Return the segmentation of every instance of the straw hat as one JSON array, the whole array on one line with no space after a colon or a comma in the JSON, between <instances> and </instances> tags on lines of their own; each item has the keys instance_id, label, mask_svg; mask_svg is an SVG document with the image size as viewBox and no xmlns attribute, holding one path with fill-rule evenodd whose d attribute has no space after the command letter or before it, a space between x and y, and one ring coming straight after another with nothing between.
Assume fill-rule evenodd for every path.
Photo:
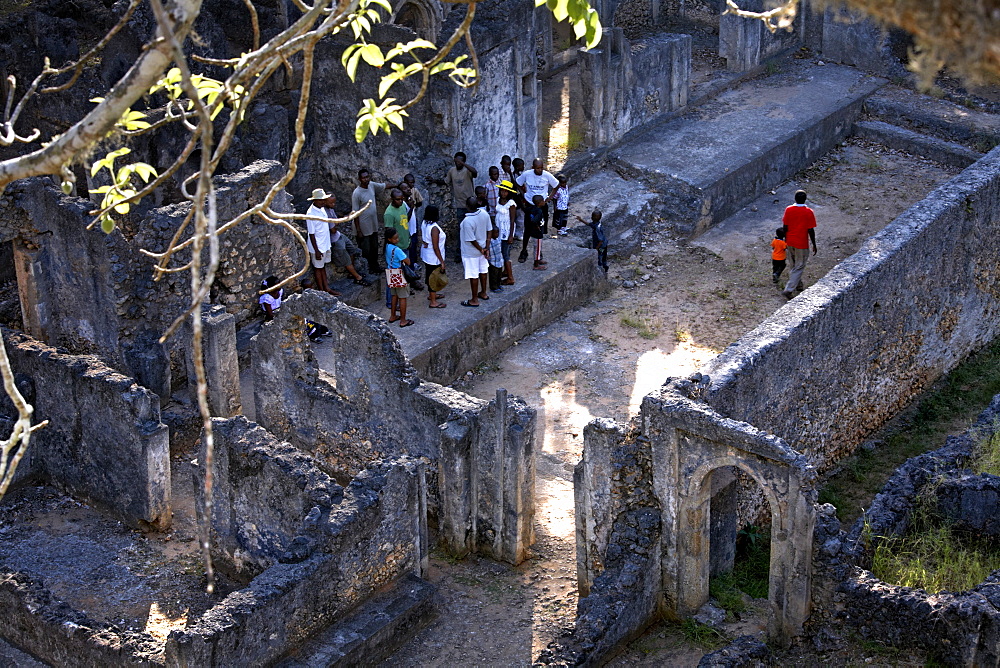
<instances>
[{"instance_id":1,"label":"straw hat","mask_svg":"<svg viewBox=\"0 0 1000 668\"><path fill-rule=\"evenodd\" d=\"M518 191L514 186L511 181L507 180L503 180L499 185L499 189L507 191L513 193L517 193Z\"/></svg>"},{"instance_id":2,"label":"straw hat","mask_svg":"<svg viewBox=\"0 0 1000 668\"><path fill-rule=\"evenodd\" d=\"M328 199L334 195L326 193L324 189L320 188L312 190L312 195L306 199L310 200L321 200Z\"/></svg>"}]
</instances>

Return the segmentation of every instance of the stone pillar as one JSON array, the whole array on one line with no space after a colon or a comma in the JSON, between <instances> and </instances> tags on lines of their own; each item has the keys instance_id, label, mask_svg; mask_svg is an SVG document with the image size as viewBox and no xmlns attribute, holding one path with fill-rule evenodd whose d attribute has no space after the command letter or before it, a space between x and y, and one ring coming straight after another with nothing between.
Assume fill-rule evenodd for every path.
<instances>
[{"instance_id":1,"label":"stone pillar","mask_svg":"<svg viewBox=\"0 0 1000 668\"><path fill-rule=\"evenodd\" d=\"M169 352L165 344L160 344L156 332L146 330L138 335L132 346L125 351L124 358L130 372L138 384L156 393L160 398L160 404L163 408L169 401L171 396L171 369Z\"/></svg>"},{"instance_id":2,"label":"stone pillar","mask_svg":"<svg viewBox=\"0 0 1000 668\"><path fill-rule=\"evenodd\" d=\"M206 378L208 385L208 402L210 414L214 417L233 417L242 411L239 377L239 369L236 342L235 317L225 311L224 307L217 305L204 305L202 312L203 323L202 338L202 345ZM196 377L194 372L193 347L189 346L187 352L187 371L189 388L195 388ZM192 335L188 326L188 336Z\"/></svg>"},{"instance_id":3,"label":"stone pillar","mask_svg":"<svg viewBox=\"0 0 1000 668\"><path fill-rule=\"evenodd\" d=\"M758 20L748 19L732 15L725 15L720 17L719 36L719 55L727 60L727 68L732 71L743 72L751 70L761 62L761 44L764 28L763 23ZM758 2L744 8L753 11L760 11L758 5L762 7L762 3Z\"/></svg>"},{"instance_id":4,"label":"stone pillar","mask_svg":"<svg viewBox=\"0 0 1000 668\"><path fill-rule=\"evenodd\" d=\"M473 506L475 500L474 477L471 473L472 463L470 428L464 418L450 420L442 425L438 464L438 492L440 499L438 523L438 536L445 550L457 557L462 557L470 553L474 547L475 517Z\"/></svg>"}]
</instances>

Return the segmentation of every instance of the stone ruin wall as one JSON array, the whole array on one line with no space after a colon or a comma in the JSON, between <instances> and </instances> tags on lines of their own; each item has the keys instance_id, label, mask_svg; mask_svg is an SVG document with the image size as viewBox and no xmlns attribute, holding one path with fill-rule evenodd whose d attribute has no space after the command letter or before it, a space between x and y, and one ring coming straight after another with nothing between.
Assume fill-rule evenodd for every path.
<instances>
[{"instance_id":1,"label":"stone ruin wall","mask_svg":"<svg viewBox=\"0 0 1000 668\"><path fill-rule=\"evenodd\" d=\"M61 194L46 178L24 180L9 187L5 199L11 203L0 210L0 221L16 230L15 259L26 331L35 337L73 351L96 353L130 375L145 376L132 355L158 351L170 357L175 381L186 379L184 352L187 338L182 334L171 338L165 351L155 341L188 305L191 284L186 273L168 274L159 282L153 282L154 259L140 253L140 247L157 253L164 250L191 205L187 204L169 205L126 220L110 234L85 229L90 220L91 202ZM257 314L259 282L269 274L287 277L302 267L304 253L288 232L252 217L222 236L220 243L220 265L211 301L222 304L241 324ZM216 178L219 218L222 223L259 201L280 175L281 166L274 161L255 163L236 174ZM281 191L272 208L284 213L291 212L288 195ZM189 260L190 254L181 252L171 266Z\"/></svg>"},{"instance_id":2,"label":"stone ruin wall","mask_svg":"<svg viewBox=\"0 0 1000 668\"><path fill-rule=\"evenodd\" d=\"M291 297L256 337L252 359L256 420L270 432L313 455L326 472L338 479L349 478L373 460L405 454L432 462L428 469L428 513L443 545L457 555L475 552L515 564L522 562L533 539L535 456L535 412L522 401L501 391L495 400L487 402L418 378L384 321L320 293L310 292ZM332 331L333 369L323 371L303 331L305 318L329 327Z\"/></svg>"},{"instance_id":3,"label":"stone ruin wall","mask_svg":"<svg viewBox=\"0 0 1000 668\"><path fill-rule=\"evenodd\" d=\"M167 427L160 422L159 399L152 392L119 373L94 356L70 355L7 329L0 328L21 391L35 408L33 424L49 419L49 424L34 433L28 452L18 468L17 483L40 477L76 497L89 501L132 526L168 527L171 523L169 449ZM17 416L10 401L4 394L0 406L0 418Z\"/></svg>"},{"instance_id":4,"label":"stone ruin wall","mask_svg":"<svg viewBox=\"0 0 1000 668\"><path fill-rule=\"evenodd\" d=\"M804 293L731 346L703 370L713 381L706 401L721 413L775 434L806 455L819 471L827 471L933 382L967 356L992 341L1000 330L1000 277L994 259L1000 252L996 230L1000 227L1000 151L995 150L910 208Z\"/></svg>"}]
</instances>

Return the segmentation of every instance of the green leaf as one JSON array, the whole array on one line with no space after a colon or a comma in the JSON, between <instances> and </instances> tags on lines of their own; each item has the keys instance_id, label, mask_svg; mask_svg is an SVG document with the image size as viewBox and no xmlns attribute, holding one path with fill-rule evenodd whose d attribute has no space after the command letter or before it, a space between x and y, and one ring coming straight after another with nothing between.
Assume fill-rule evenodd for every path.
<instances>
[{"instance_id":1,"label":"green leaf","mask_svg":"<svg viewBox=\"0 0 1000 668\"><path fill-rule=\"evenodd\" d=\"M110 216L106 215L101 217L101 227L103 232L107 234L111 233L115 228L115 222Z\"/></svg>"},{"instance_id":2,"label":"green leaf","mask_svg":"<svg viewBox=\"0 0 1000 668\"><path fill-rule=\"evenodd\" d=\"M352 82L355 82L356 71L362 52L361 48L358 48L351 56L347 65L347 73Z\"/></svg>"},{"instance_id":3,"label":"green leaf","mask_svg":"<svg viewBox=\"0 0 1000 668\"><path fill-rule=\"evenodd\" d=\"M379 46L375 44L367 44L361 48L361 54L364 60L370 65L376 67L380 67L386 62Z\"/></svg>"},{"instance_id":4,"label":"green leaf","mask_svg":"<svg viewBox=\"0 0 1000 668\"><path fill-rule=\"evenodd\" d=\"M130 209L130 205L127 201L123 203L115 205L113 210L120 214L127 214Z\"/></svg>"}]
</instances>

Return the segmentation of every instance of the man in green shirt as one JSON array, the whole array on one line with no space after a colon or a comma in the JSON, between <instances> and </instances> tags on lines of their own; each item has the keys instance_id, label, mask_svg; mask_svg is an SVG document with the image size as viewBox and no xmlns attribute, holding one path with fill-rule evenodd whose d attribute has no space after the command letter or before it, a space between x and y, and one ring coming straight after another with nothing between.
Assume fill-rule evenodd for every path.
<instances>
[{"instance_id":1,"label":"man in green shirt","mask_svg":"<svg viewBox=\"0 0 1000 668\"><path fill-rule=\"evenodd\" d=\"M404 196L401 190L394 188L390 192L391 200L391 205L387 207L384 213L384 226L387 228L392 227L397 231L399 238L397 245L400 249L405 251L409 249L411 232L409 222L410 212L409 208L404 201Z\"/></svg>"}]
</instances>

